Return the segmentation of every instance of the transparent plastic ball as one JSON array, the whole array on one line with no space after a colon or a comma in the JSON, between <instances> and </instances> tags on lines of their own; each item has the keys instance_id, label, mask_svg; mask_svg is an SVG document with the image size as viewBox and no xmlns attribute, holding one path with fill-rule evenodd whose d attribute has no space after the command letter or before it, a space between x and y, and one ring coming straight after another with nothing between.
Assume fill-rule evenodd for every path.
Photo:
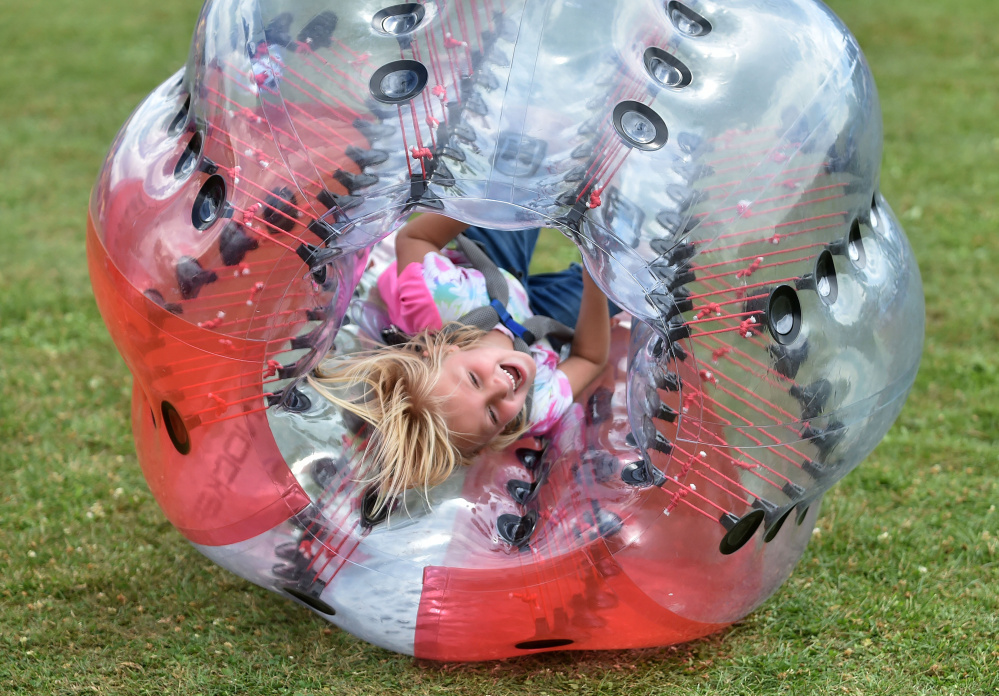
<instances>
[{"instance_id":1,"label":"transparent plastic ball","mask_svg":"<svg viewBox=\"0 0 999 696\"><path fill-rule=\"evenodd\" d=\"M459 0L451 3L306 2L219 0L207 4L196 26L188 63L143 101L116 137L94 190L89 211L88 256L95 293L109 330L134 376L132 418L141 466L166 517L206 556L252 582L282 594L375 645L435 660L481 660L558 649L613 649L677 643L716 631L751 612L784 582L806 547L823 493L867 456L897 417L918 369L924 324L921 279L903 230L880 191L881 121L876 89L857 42L826 6L810 0L654 1ZM359 457L371 433L312 390L305 378L326 355L344 355L382 340L387 318L374 281L392 260L391 234L411 213L432 211L497 231L552 226L572 241L599 286L626 315L614 325L611 365L546 437L487 454L430 491L409 491L380 515Z\"/></svg>"}]
</instances>

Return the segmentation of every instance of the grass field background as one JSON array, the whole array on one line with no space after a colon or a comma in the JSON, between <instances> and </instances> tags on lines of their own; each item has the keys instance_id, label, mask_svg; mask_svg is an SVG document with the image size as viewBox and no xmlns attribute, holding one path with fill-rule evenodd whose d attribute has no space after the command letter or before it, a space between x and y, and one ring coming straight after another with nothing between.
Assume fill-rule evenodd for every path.
<instances>
[{"instance_id":1,"label":"grass field background","mask_svg":"<svg viewBox=\"0 0 999 696\"><path fill-rule=\"evenodd\" d=\"M995 694L999 689L999 493L997 457L999 442L999 223L995 201L999 187L999 3L989 0L963 2L836 0L831 4L860 39L878 83L886 123L882 189L906 227L920 263L927 296L927 338L922 370L899 421L872 457L828 494L812 543L790 581L760 609L722 634L685 646L637 651L551 654L487 664L445 665L418 662L360 642L291 603L247 584L199 556L165 520L148 491L136 462L128 421L129 376L109 339L92 299L84 258L84 227L88 194L109 143L135 104L183 63L199 5L196 0L36 2L0 4L0 693L61 694L621 694Z\"/></svg>"}]
</instances>

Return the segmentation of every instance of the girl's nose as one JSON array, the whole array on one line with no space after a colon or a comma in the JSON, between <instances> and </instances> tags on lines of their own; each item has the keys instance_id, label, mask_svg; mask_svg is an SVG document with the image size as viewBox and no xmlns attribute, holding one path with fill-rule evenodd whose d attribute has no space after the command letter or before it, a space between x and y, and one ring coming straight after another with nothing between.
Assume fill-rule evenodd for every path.
<instances>
[{"instance_id":1,"label":"girl's nose","mask_svg":"<svg viewBox=\"0 0 999 696\"><path fill-rule=\"evenodd\" d=\"M495 373L493 374L491 382L491 395L503 398L511 392L511 384L503 369L497 368Z\"/></svg>"}]
</instances>

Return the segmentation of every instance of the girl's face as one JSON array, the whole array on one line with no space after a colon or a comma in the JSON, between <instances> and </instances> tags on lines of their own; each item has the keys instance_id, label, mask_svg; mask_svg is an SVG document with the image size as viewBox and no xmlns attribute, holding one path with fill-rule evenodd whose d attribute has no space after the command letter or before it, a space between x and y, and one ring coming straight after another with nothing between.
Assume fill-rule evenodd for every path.
<instances>
[{"instance_id":1,"label":"girl's face","mask_svg":"<svg viewBox=\"0 0 999 696\"><path fill-rule=\"evenodd\" d=\"M502 346L501 341L485 340L463 350L450 346L442 363L440 378L433 394L444 399L444 416L461 449L472 453L496 438L523 409L536 375L536 366L531 356Z\"/></svg>"}]
</instances>

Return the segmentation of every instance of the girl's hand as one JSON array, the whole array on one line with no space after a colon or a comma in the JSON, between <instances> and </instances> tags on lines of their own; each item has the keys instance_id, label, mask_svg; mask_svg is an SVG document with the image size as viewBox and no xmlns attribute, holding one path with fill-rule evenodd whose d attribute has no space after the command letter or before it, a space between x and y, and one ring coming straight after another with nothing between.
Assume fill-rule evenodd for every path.
<instances>
[{"instance_id":1,"label":"girl's hand","mask_svg":"<svg viewBox=\"0 0 999 696\"><path fill-rule=\"evenodd\" d=\"M406 223L397 233L395 244L397 260L397 272L401 273L410 263L422 263L427 253L438 252L468 227L467 224L447 217L430 213L424 213Z\"/></svg>"}]
</instances>

